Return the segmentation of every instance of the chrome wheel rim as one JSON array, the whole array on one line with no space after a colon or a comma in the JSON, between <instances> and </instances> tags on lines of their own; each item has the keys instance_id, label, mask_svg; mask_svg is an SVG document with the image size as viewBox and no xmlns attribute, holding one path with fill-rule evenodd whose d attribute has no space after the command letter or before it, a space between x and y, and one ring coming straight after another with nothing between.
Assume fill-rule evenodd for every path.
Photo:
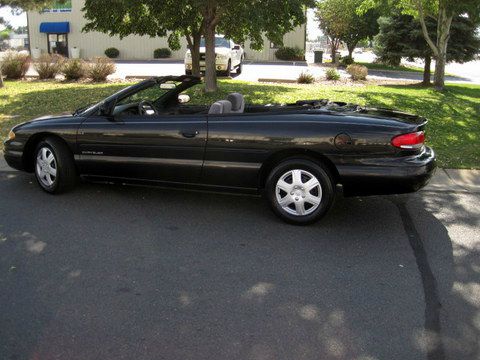
<instances>
[{"instance_id":1,"label":"chrome wheel rim","mask_svg":"<svg viewBox=\"0 0 480 360\"><path fill-rule=\"evenodd\" d=\"M300 169L295 169L287 172L280 177L276 185L276 198L278 203L284 211L292 215L299 216L305 216L314 212L320 205L322 198L322 189L320 183L316 177L308 171Z\"/></svg>"},{"instance_id":2,"label":"chrome wheel rim","mask_svg":"<svg viewBox=\"0 0 480 360\"><path fill-rule=\"evenodd\" d=\"M47 147L43 147L37 152L36 167L36 173L39 180L44 186L50 187L54 184L57 177L57 165L55 157L51 149Z\"/></svg>"}]
</instances>

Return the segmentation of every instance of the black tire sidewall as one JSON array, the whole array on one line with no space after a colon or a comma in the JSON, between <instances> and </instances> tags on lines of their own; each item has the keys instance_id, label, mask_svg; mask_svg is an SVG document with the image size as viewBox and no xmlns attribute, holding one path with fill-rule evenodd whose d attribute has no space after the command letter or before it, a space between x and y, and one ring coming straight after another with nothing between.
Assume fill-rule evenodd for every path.
<instances>
[{"instance_id":1,"label":"black tire sidewall","mask_svg":"<svg viewBox=\"0 0 480 360\"><path fill-rule=\"evenodd\" d=\"M43 190L51 194L56 194L65 192L73 188L76 184L78 180L78 177L72 153L66 144L61 140L53 137L49 137L39 142L34 153L34 170L37 181ZM56 178L52 186L47 186L42 183L39 178L36 169L36 161L39 150L44 147L50 148L55 158L57 170Z\"/></svg>"},{"instance_id":2,"label":"black tire sidewall","mask_svg":"<svg viewBox=\"0 0 480 360\"><path fill-rule=\"evenodd\" d=\"M61 178L59 158L57 154L57 150L46 140L42 140L37 146L34 155L34 170L36 179L39 185L47 192L51 193L55 193L58 189ZM38 175L37 170L36 164L39 151L43 148L47 148L51 151L55 158L55 162L57 167L57 175L53 184L50 186L43 184Z\"/></svg>"},{"instance_id":3,"label":"black tire sidewall","mask_svg":"<svg viewBox=\"0 0 480 360\"><path fill-rule=\"evenodd\" d=\"M283 220L289 223L297 225L306 225L317 221L327 213L333 202L335 195L335 189L333 180L328 169L323 165L311 160L301 158L295 159L296 158L283 161L272 170L266 182L265 193L273 212ZM279 178L288 171L295 169L300 169L308 171L318 179L322 189L322 199L320 205L313 213L303 216L298 216L290 214L284 211L277 201L276 196L276 184Z\"/></svg>"}]
</instances>

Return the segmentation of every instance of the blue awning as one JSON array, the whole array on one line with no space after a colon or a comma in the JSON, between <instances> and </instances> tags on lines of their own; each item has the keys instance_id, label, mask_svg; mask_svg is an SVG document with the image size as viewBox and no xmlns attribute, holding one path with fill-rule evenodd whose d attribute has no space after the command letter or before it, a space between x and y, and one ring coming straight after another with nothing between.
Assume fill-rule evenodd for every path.
<instances>
[{"instance_id":1,"label":"blue awning","mask_svg":"<svg viewBox=\"0 0 480 360\"><path fill-rule=\"evenodd\" d=\"M40 32L43 33L69 33L70 31L70 27L69 22L44 22L40 24Z\"/></svg>"}]
</instances>

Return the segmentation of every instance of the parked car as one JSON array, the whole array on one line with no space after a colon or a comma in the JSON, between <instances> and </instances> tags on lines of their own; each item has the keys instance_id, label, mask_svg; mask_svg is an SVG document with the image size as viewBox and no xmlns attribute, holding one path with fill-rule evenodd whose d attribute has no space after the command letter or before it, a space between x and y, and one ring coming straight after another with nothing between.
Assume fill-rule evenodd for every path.
<instances>
[{"instance_id":1,"label":"parked car","mask_svg":"<svg viewBox=\"0 0 480 360\"><path fill-rule=\"evenodd\" d=\"M231 190L264 194L276 214L285 221L296 224L306 224L320 219L330 208L336 195L336 185L341 184L345 195L393 194L416 191L428 182L435 168L435 153L424 144L427 119L393 110L370 108L325 100L300 100L292 104L274 105L246 105L243 95L234 93L211 104L189 104L189 90L201 82L200 78L185 75L152 78L126 88L98 103L78 110L71 115L45 116L14 127L5 143L4 157L12 168L34 173L41 188L50 194L61 193L74 187L79 176L86 179L125 183L144 183L208 189Z\"/></svg>"},{"instance_id":2,"label":"parked car","mask_svg":"<svg viewBox=\"0 0 480 360\"><path fill-rule=\"evenodd\" d=\"M242 71L245 54L242 46L236 44L231 40L227 39L223 36L217 35L215 39L216 69L220 75L230 76L232 70L236 70L239 75ZM185 57L185 71L187 75L192 75L192 60L191 51L187 50ZM200 65L201 71L205 71L205 39L202 37L200 45Z\"/></svg>"}]
</instances>

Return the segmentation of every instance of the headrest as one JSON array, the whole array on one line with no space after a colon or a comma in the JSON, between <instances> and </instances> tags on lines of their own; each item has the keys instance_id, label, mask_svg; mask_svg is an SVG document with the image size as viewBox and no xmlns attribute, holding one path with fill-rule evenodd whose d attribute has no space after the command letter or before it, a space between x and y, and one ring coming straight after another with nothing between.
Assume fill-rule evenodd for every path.
<instances>
[{"instance_id":1,"label":"headrest","mask_svg":"<svg viewBox=\"0 0 480 360\"><path fill-rule=\"evenodd\" d=\"M226 100L220 100L214 103L213 103L209 110L209 114L221 114L230 113L232 110L232 104L230 101Z\"/></svg>"},{"instance_id":2,"label":"headrest","mask_svg":"<svg viewBox=\"0 0 480 360\"><path fill-rule=\"evenodd\" d=\"M238 93L230 93L227 98L232 104L232 112L236 113L240 113L244 112L245 104L244 96L242 94Z\"/></svg>"}]
</instances>

